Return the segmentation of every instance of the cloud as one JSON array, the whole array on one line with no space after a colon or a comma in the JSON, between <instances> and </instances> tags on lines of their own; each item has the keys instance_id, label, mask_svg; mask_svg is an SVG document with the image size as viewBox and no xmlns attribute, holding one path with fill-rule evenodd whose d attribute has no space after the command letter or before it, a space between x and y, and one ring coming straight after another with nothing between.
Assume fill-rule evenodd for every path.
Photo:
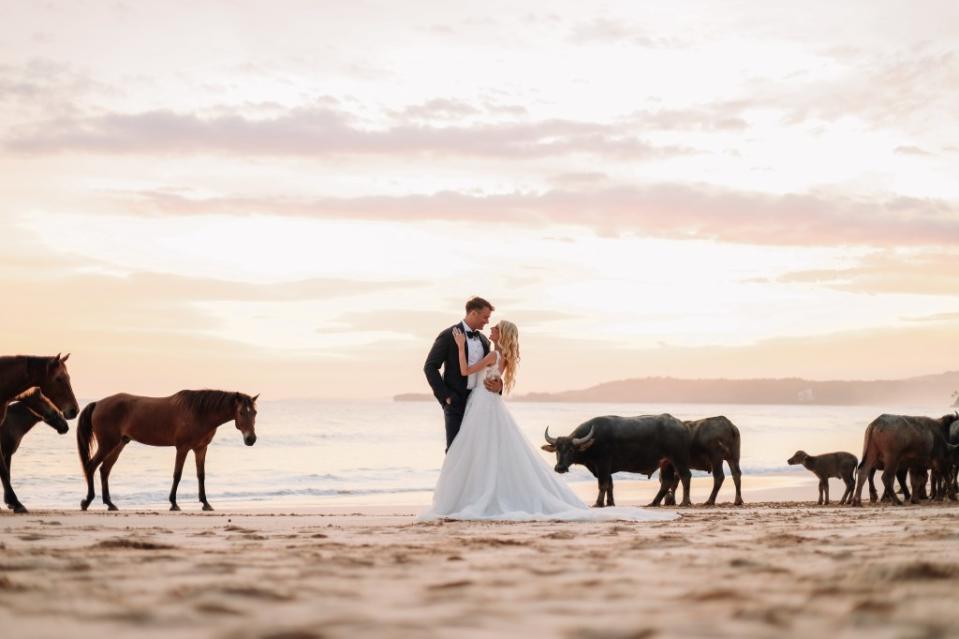
<instances>
[{"instance_id":1,"label":"cloud","mask_svg":"<svg viewBox=\"0 0 959 639\"><path fill-rule=\"evenodd\" d=\"M449 191L428 194L302 200L242 197L194 198L171 192L142 192L125 205L127 212L154 215L251 214L382 220L508 223L540 227L558 224L583 226L605 235L632 233L658 237L775 245L942 245L959 243L959 206L941 200L898 197L855 198L815 193L776 195L734 191L702 185L661 184L642 187L605 187L480 195Z\"/></svg>"},{"instance_id":2,"label":"cloud","mask_svg":"<svg viewBox=\"0 0 959 639\"><path fill-rule=\"evenodd\" d=\"M603 17L599 17L591 20L574 25L567 36L567 40L572 44L587 46L601 44L624 44L648 48L674 47L679 46L679 41L674 38L667 38L653 35L647 30L619 19L611 19Z\"/></svg>"},{"instance_id":3,"label":"cloud","mask_svg":"<svg viewBox=\"0 0 959 639\"><path fill-rule=\"evenodd\" d=\"M163 110L138 113L112 113L87 117L62 117L19 127L5 142L6 150L26 154L69 152L112 154L192 154L207 153L255 156L287 155L298 156L419 154L468 157L535 158L585 153L635 160L693 154L693 149L675 146L657 146L638 138L623 125L552 119L526 122L480 123L463 126L435 126L401 123L385 128L364 128L352 114L323 105L292 109L276 116L255 118L220 108L208 116ZM431 102L411 108L418 116L464 114L469 107L462 102Z\"/></svg>"},{"instance_id":4,"label":"cloud","mask_svg":"<svg viewBox=\"0 0 959 639\"><path fill-rule=\"evenodd\" d=\"M947 117L955 111L959 81L959 56L955 51L936 49L927 44L871 55L850 58L838 72L830 75L815 74L807 81L794 80L784 81L762 79L754 81L750 89L750 100L756 107L764 105L781 108L787 112L786 122L794 125L809 119L834 120L849 116L856 116L877 127L901 128L909 124L927 126L929 119Z\"/></svg>"},{"instance_id":5,"label":"cloud","mask_svg":"<svg viewBox=\"0 0 959 639\"><path fill-rule=\"evenodd\" d=\"M859 293L882 294L892 293L899 294L951 295L959 291L959 252L944 252L900 254L892 252L884 252L867 256L854 267L837 269L819 269L790 272L773 280L782 283L814 284L835 289Z\"/></svg>"},{"instance_id":6,"label":"cloud","mask_svg":"<svg viewBox=\"0 0 959 639\"><path fill-rule=\"evenodd\" d=\"M747 100L734 100L711 103L695 107L637 111L630 116L630 120L637 126L644 130L655 131L731 131L736 132L748 129L748 123L744 117L744 113L752 105Z\"/></svg>"},{"instance_id":7,"label":"cloud","mask_svg":"<svg viewBox=\"0 0 959 639\"><path fill-rule=\"evenodd\" d=\"M253 283L209 278L189 277L165 273L137 272L123 276L92 274L76 274L24 279L21 283L13 282L5 285L9 293L31 290L38 296L50 299L62 299L71 295L86 299L117 300L157 303L210 301L271 302L321 300L339 297L346 297L380 291L414 288L426 283L391 281L368 281L328 278L317 278L269 283Z\"/></svg>"},{"instance_id":8,"label":"cloud","mask_svg":"<svg viewBox=\"0 0 959 639\"><path fill-rule=\"evenodd\" d=\"M915 317L905 317L904 320L912 322L959 322L959 312L954 312L952 313L941 313L930 315Z\"/></svg>"},{"instance_id":9,"label":"cloud","mask_svg":"<svg viewBox=\"0 0 959 639\"><path fill-rule=\"evenodd\" d=\"M903 146L898 146L894 149L894 153L902 155L921 156L932 156L933 154L919 147L910 145L901 145Z\"/></svg>"},{"instance_id":10,"label":"cloud","mask_svg":"<svg viewBox=\"0 0 959 639\"><path fill-rule=\"evenodd\" d=\"M435 311L401 310L354 312L345 313L331 320L329 324L317 330L322 333L349 332L385 332L405 334L421 340L431 340L442 330L459 318L439 316ZM555 311L517 308L509 310L497 305L498 310L494 314L491 325L500 320L506 319L516 324L522 333L529 330L535 331L550 323L579 318L577 315Z\"/></svg>"}]
</instances>

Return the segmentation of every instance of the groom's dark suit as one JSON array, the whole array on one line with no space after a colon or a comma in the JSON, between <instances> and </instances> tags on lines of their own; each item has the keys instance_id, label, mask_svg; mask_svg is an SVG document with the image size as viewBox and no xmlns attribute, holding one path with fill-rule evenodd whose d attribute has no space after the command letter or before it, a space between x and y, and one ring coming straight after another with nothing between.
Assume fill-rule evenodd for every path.
<instances>
[{"instance_id":1,"label":"groom's dark suit","mask_svg":"<svg viewBox=\"0 0 959 639\"><path fill-rule=\"evenodd\" d=\"M459 431L464 415L467 399L471 391L467 387L468 377L460 375L458 348L453 337L453 328L464 329L461 322L441 332L437 337L426 359L424 371L434 395L444 409L447 451ZM486 337L477 331L477 335L481 342L484 356L489 353L490 345ZM447 404L447 398L452 398L451 404ZM439 372L442 365L443 369L442 377Z\"/></svg>"}]
</instances>

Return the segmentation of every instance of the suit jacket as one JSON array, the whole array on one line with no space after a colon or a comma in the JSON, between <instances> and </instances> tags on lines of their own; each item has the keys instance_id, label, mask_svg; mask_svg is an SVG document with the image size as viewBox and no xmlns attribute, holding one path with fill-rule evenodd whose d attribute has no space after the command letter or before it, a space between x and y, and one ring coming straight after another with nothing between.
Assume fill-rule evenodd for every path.
<instances>
[{"instance_id":1,"label":"suit jacket","mask_svg":"<svg viewBox=\"0 0 959 639\"><path fill-rule=\"evenodd\" d=\"M466 400L469 392L467 388L468 377L460 374L458 348L453 337L453 328L461 328L461 322L441 332L437 337L426 359L424 367L424 372L436 398L445 409L447 397L453 397L452 406L461 410L465 409ZM488 354L490 349L490 343L484 335L480 335L484 356ZM441 366L443 370L442 376L440 372Z\"/></svg>"}]
</instances>

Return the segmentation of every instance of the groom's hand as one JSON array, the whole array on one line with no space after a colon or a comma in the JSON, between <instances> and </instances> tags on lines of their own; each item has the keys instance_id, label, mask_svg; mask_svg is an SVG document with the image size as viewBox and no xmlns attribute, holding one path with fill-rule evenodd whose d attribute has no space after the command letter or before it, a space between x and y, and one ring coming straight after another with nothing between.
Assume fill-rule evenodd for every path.
<instances>
[{"instance_id":1,"label":"groom's hand","mask_svg":"<svg viewBox=\"0 0 959 639\"><path fill-rule=\"evenodd\" d=\"M503 383L501 379L495 379L492 378L484 380L484 384L487 390L494 393L501 393L503 388Z\"/></svg>"}]
</instances>

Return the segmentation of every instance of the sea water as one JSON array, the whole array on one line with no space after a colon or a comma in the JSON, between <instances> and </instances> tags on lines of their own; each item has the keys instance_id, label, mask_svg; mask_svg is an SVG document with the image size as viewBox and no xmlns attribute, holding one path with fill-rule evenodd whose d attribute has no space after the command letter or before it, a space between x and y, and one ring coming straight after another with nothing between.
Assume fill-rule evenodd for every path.
<instances>
[{"instance_id":1,"label":"sea water","mask_svg":"<svg viewBox=\"0 0 959 639\"><path fill-rule=\"evenodd\" d=\"M427 504L444 457L445 442L442 410L436 402L338 402L318 400L263 401L258 402L257 443L247 448L232 422L221 426L208 451L206 463L206 492L213 506L221 508L285 508L362 505ZM739 427L742 439L741 464L745 476L798 471L785 462L799 448L811 454L844 450L860 456L864 427L881 412L939 416L948 411L943 407L818 406L661 404L545 403L507 402L510 409L530 443L539 449L547 425L552 435L564 435L589 418L602 415L638 415L668 412L683 420L723 414ZM29 508L77 508L86 491L79 461L73 420L68 434L61 436L41 422L25 438L12 463L14 485L19 497ZM167 508L175 451L173 447L151 447L133 442L126 446L110 477L111 497L120 508ZM188 456L177 497L184 509L192 509L198 495L193 455ZM575 465L563 479L571 483L596 482L586 469ZM619 473L617 480L657 481L655 477ZM97 498L91 508L101 510L99 473L95 479ZM541 457L552 467L556 456L539 450Z\"/></svg>"}]
</instances>

